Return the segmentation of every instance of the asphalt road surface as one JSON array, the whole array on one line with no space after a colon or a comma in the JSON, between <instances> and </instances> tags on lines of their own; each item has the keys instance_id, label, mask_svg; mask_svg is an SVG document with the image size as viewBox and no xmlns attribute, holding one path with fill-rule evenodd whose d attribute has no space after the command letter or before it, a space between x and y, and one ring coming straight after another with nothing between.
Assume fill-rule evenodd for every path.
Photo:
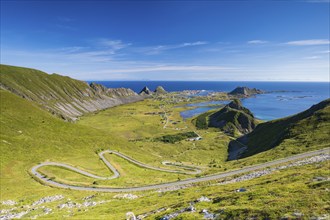
<instances>
[{"instance_id":1,"label":"asphalt road surface","mask_svg":"<svg viewBox=\"0 0 330 220\"><path fill-rule=\"evenodd\" d=\"M175 187L183 186L183 185L196 183L205 181L209 181L244 173L253 171L265 168L271 166L280 164L321 154L326 153L330 153L330 148L326 148L320 150L299 154L285 158L256 165L250 166L244 168L226 172L222 173L205 176L197 178L192 178L178 181L159 184L142 186L138 187L117 188L113 188L107 187L101 188L81 186L75 186L57 182L46 177L37 171L39 167L46 166L58 166L67 168L84 175L98 179L113 179L119 177L119 172L104 158L103 153L112 153L124 158L142 167L161 171L172 172L179 172L183 173L183 171L170 170L159 168L149 166L144 164L124 155L114 151L109 150L103 151L99 154L100 157L109 168L113 171L114 175L110 177L100 177L78 169L74 167L67 165L59 163L53 162L48 162L42 163L36 166L31 169L31 173L43 183L50 186L61 188L76 190L90 191L103 192L131 192L136 191L157 190L162 188ZM197 168L194 173L198 172Z\"/></svg>"}]
</instances>

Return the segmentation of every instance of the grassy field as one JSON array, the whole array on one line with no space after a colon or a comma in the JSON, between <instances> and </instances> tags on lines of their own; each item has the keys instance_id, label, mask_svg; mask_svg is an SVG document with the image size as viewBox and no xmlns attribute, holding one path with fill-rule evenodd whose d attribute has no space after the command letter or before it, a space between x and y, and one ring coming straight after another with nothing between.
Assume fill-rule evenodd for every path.
<instances>
[{"instance_id":1,"label":"grassy field","mask_svg":"<svg viewBox=\"0 0 330 220\"><path fill-rule=\"evenodd\" d=\"M186 107L174 108L177 104L153 99L148 99L141 102L116 107L83 117L76 123L69 123L52 116L32 103L0 89L1 101L0 126L1 130L1 156L1 201L12 199L18 203L17 212L25 209L20 206L29 205L43 197L63 194L64 199L44 204L53 210L51 214L40 217L47 219L62 218L85 219L125 219L125 213L129 211L140 214L164 207L172 207L170 210L151 215L148 219L154 219L174 210L186 207L188 203L204 195L213 198L220 197L220 203L205 204L200 203L196 206L199 211L205 206L212 211L224 209L223 219L233 217L238 219L244 216L281 216L295 212L301 212L311 216L324 214L329 211L329 194L324 192L330 182L314 183L312 179L316 176L328 176L329 163L325 163L286 170L267 176L244 182L220 186L209 186L214 183L203 183L195 187L165 192L150 191L133 193L139 197L131 200L118 198L117 193L97 193L60 189L42 185L31 177L28 172L36 164L46 161L63 162L101 176L108 176L112 174L99 158L97 152L103 149L116 150L144 163L165 168L160 162L165 161L180 162L187 165L200 166L203 171L202 175L233 169L291 154L289 150L284 153L277 148L237 161L226 162L228 144L231 139L217 129L196 130L191 120L183 121L178 113ZM138 167L115 155L105 155L123 175L115 180L95 180L58 167L44 167L39 169L49 177L65 183L84 185L111 186L137 186L194 177L190 175L181 175L154 171ZM182 140L174 144L153 140L156 138L195 130L203 139L199 141ZM83 197L94 195L93 201L104 203L90 207L78 207L70 209L61 209L56 206L67 202L84 203ZM164 108L169 116L169 126L164 129ZM197 219L201 216L196 214L183 214L184 219ZM240 187L246 187L248 192L239 194L233 191ZM30 217L43 211L38 209L23 217ZM9 209L11 206L1 205L1 209ZM183 130L176 130L176 128L186 128ZM313 212L308 211L313 207Z\"/></svg>"},{"instance_id":2,"label":"grassy field","mask_svg":"<svg viewBox=\"0 0 330 220\"><path fill-rule=\"evenodd\" d=\"M98 113L96 115L83 117L78 122L79 125L90 126L96 129L109 134L123 137L128 139L131 145L135 146L136 150L132 156L130 151L120 150L122 152L139 160L158 166L160 165L160 161L165 161L182 162L188 164L208 167L209 163L214 160L225 161L227 153L227 145L230 139L218 131L214 132L208 131L198 131L198 134L204 138L200 141L191 141L183 140L177 143L173 144L155 140L166 135L171 135L197 131L190 121L183 121L179 113L184 108L172 108L176 105L168 105L166 109L172 109L170 119L178 123L174 125L172 123L171 127L163 128L165 122L162 116L158 114L155 115L146 113L162 112L162 107L163 103L159 101L151 99L147 99L142 102L115 107ZM179 128L188 127L183 130L176 130L174 126Z\"/></svg>"}]
</instances>

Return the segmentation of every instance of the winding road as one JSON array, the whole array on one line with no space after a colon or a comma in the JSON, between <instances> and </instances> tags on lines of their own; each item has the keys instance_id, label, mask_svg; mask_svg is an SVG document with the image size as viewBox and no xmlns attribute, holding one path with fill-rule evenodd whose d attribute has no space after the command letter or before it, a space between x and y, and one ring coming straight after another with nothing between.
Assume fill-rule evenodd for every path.
<instances>
[{"instance_id":1,"label":"winding road","mask_svg":"<svg viewBox=\"0 0 330 220\"><path fill-rule=\"evenodd\" d=\"M125 159L130 162L140 167L159 171L166 172L184 174L192 175L199 174L203 171L195 167L190 166L186 165L183 165L179 163L170 162L166 161L162 162L163 165L179 167L185 170L189 170L190 171L176 170L167 169L156 167L155 167L142 163L116 151L109 150L105 150L101 152L98 155L108 168L112 171L113 175L108 177L104 177L92 174L88 172L66 164L55 162L44 162L37 165L32 168L31 171L33 175L40 179L41 179L42 176L45 180L44 175L43 175L37 171L40 168L46 166L53 166L62 167L73 171L86 176L97 179L104 180L109 180L117 178L121 175L120 174L117 169L113 166L111 164L104 156L104 154L108 153L110 154L114 154Z\"/></svg>"},{"instance_id":2,"label":"winding road","mask_svg":"<svg viewBox=\"0 0 330 220\"><path fill-rule=\"evenodd\" d=\"M192 178L178 181L159 184L149 185L138 187L116 188L105 187L101 188L82 186L76 186L57 182L46 177L42 174L37 171L40 167L47 166L58 166L66 168L74 171L83 175L98 179L112 179L117 178L121 175L119 173L110 163L104 156L105 153L115 154L141 167L155 170L175 173L196 174L200 173L202 171L193 167L183 166L176 164L172 164L168 162L164 162L164 164L169 165L181 166L182 168L189 169L195 171L188 172L176 170L172 170L161 168L153 167L149 165L144 164L118 152L107 150L103 151L98 154L102 160L106 165L114 174L109 177L102 177L92 174L69 165L53 162L45 162L35 166L31 170L31 174L41 181L43 184L51 186L56 187L75 190L92 191L103 192L130 192L135 191L156 190L161 188L176 187L182 186L188 184L196 183L205 181L209 181L244 173L253 171L271 166L296 160L321 154L330 154L330 148L325 148L320 150L299 154L285 158L256 165L250 166L240 169L230 171L222 173L205 176L197 178Z\"/></svg>"}]
</instances>

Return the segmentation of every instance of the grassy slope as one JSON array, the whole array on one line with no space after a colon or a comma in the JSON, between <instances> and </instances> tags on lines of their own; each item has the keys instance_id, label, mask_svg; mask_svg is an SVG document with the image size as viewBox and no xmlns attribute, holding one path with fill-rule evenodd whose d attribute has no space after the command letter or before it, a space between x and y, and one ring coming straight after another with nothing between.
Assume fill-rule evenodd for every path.
<instances>
[{"instance_id":1,"label":"grassy slope","mask_svg":"<svg viewBox=\"0 0 330 220\"><path fill-rule=\"evenodd\" d=\"M229 109L223 112L217 112L212 115L208 116L210 117L210 125L211 125L215 127L219 126L217 125L216 124L222 121L224 121L224 125L220 127L225 132L234 136L239 136L246 129L252 130L257 122L256 121L251 115L245 113L245 112L234 109Z\"/></svg>"},{"instance_id":2,"label":"grassy slope","mask_svg":"<svg viewBox=\"0 0 330 220\"><path fill-rule=\"evenodd\" d=\"M254 155L261 152L269 150L276 147L279 154L288 153L296 153L305 151L318 149L324 147L329 146L330 128L330 98L316 105L305 111L290 117L267 122L258 125L254 131L247 135L247 140L248 149L243 157Z\"/></svg>"},{"instance_id":3,"label":"grassy slope","mask_svg":"<svg viewBox=\"0 0 330 220\"><path fill-rule=\"evenodd\" d=\"M209 126L209 116L217 111L215 110L211 110L209 111L208 111L197 116L192 119L192 123L196 126L197 129L207 129Z\"/></svg>"},{"instance_id":4,"label":"grassy slope","mask_svg":"<svg viewBox=\"0 0 330 220\"><path fill-rule=\"evenodd\" d=\"M28 68L9 66L5 65L1 65L1 76L0 81L2 85L3 85L11 91L23 97L26 97L31 100L51 106L54 104L54 99L57 99L57 103L58 101L67 102L72 101L73 98L81 99L83 97L82 92L86 92L89 88L88 84L82 81L72 79L69 77L62 76L57 74L48 74L38 70Z\"/></svg>"},{"instance_id":5,"label":"grassy slope","mask_svg":"<svg viewBox=\"0 0 330 220\"><path fill-rule=\"evenodd\" d=\"M223 213L220 219L279 219L285 216L294 218L292 214L295 212L304 214L304 218L308 219L313 216L319 216L328 212L330 195L327 193L327 189L330 185L329 181L315 182L312 179L317 176L328 176L330 165L327 161L321 164L315 164L302 167L297 167L248 181L221 186L203 186L198 188L198 194L206 196L213 199L217 199L217 202L210 203L206 202L198 203L195 207L198 212L184 214L175 219L201 219L201 215L197 213L203 209L215 213L218 211ZM167 198L169 197L174 198L183 203L176 209L181 209L189 206L188 201L192 201L196 198L195 187L177 192L169 192L164 194L163 197ZM240 193L234 191L240 187L246 188L248 192ZM164 213L171 213L175 208L161 214L156 214L156 218L164 215ZM153 215L150 219L156 219ZM173 204L180 204L178 202Z\"/></svg>"},{"instance_id":6,"label":"grassy slope","mask_svg":"<svg viewBox=\"0 0 330 220\"><path fill-rule=\"evenodd\" d=\"M99 108L99 107L94 108L95 104L90 102L98 100L99 101L109 97L120 96L125 96L132 92L131 90L121 89L121 91L114 91L106 93L103 91L96 91L85 82L56 74L48 74L38 70L20 67L4 65L0 65L0 86L4 89L12 92L22 97L37 103L42 107L57 115L69 120L89 111L91 107L95 110Z\"/></svg>"},{"instance_id":7,"label":"grassy slope","mask_svg":"<svg viewBox=\"0 0 330 220\"><path fill-rule=\"evenodd\" d=\"M210 129L200 132L204 140L195 143L195 149L189 141L177 145L163 144L145 141L127 142L124 138L128 136L139 139L157 134L171 134L181 132L170 129L163 129L159 116L145 116L143 112L149 111L153 108L157 109L153 100L147 100L138 103L116 107L102 112L96 115L87 116L77 124L66 123L50 115L33 104L5 91L0 90L1 100L1 112L0 116L1 140L1 200L12 199L17 201L24 200L19 204L28 204L45 196L60 194L82 204L82 198L95 193L57 189L43 186L31 178L27 172L36 163L47 160L65 162L101 175L109 175L108 171L95 154L95 150L110 147L150 164L159 164L159 159L164 160L169 159L181 161L190 161L196 164L201 163L205 166L213 159L223 165L226 158L226 145L229 139L222 134ZM222 207L226 209L227 217L252 215L261 216L269 215L276 216L299 211L309 215L326 213L329 196L324 192L324 185L310 187L313 183L311 179L315 176L327 176L329 164L325 163L319 165L311 165L304 168L295 168L272 175L250 181L224 186L204 186L164 193L150 192L133 193L142 197L131 201L112 198L115 194L107 193L97 193L96 200L110 200L110 202L90 209L85 212L76 210L70 218L83 219L123 219L126 212L131 211L138 214L164 207L174 205L179 208L188 206L188 202L196 199L203 195L213 198L221 196L221 203L198 205L198 210L206 206L214 211ZM152 179L143 176L134 183L130 175L135 172L144 175L142 170L112 155L110 157L122 170L126 175L124 179L118 179L118 184L141 185L138 181L148 182L168 180L169 176L163 178L164 173L152 173ZM52 168L45 171L63 177L64 181L80 182L89 181L80 176L67 176L65 171ZM67 209L59 210L56 206L66 201L60 201L45 205L55 212L45 217L53 219L68 215ZM258 161L252 157L237 161L226 163L228 167L238 167ZM245 186L249 189L248 193L240 194L234 193L234 189ZM171 118L178 120L178 112L173 112ZM196 219L196 217L187 215L186 219ZM298 170L304 174L297 176ZM313 213L308 212L313 205ZM125 118L118 119L119 115ZM149 219L155 219L154 215Z\"/></svg>"},{"instance_id":8,"label":"grassy slope","mask_svg":"<svg viewBox=\"0 0 330 220\"><path fill-rule=\"evenodd\" d=\"M118 150L134 157L131 153L136 148L131 144L121 137L111 136L103 131L84 126L65 122L40 109L32 103L26 100L20 98L6 91L0 90L1 98L1 143L1 184L6 187L1 189L1 197L6 198L22 196L20 189L22 184L33 191L37 191L44 188L29 176L28 171L33 165L47 160L67 163L98 174L106 176L110 174L105 165L100 161L98 156L95 151L101 149L109 149ZM154 172L150 171L156 178L150 179L150 183L154 183L177 179L178 175L174 174L164 175L160 172L158 177ZM139 153L160 164L153 155L148 155L142 148ZM87 179L77 175L77 179L73 179L73 183L82 178L88 184L92 183L94 179ZM68 172L71 172L61 169L57 169L60 178ZM134 185L141 183L141 177L130 183ZM122 181L117 180L110 183L117 185L122 185ZM134 166L137 173L144 169ZM123 166L132 169L131 166L125 164ZM53 175L50 171L49 176ZM181 178L185 178L184 174ZM106 184L106 180L105 182L100 184Z\"/></svg>"},{"instance_id":9,"label":"grassy slope","mask_svg":"<svg viewBox=\"0 0 330 220\"><path fill-rule=\"evenodd\" d=\"M212 160L217 160L220 164L225 161L227 154L227 145L229 141L228 137L224 136L220 133L214 132L199 131L198 133L203 137L203 140L194 142L184 140L174 144L155 141L154 138L188 132L194 130L194 126L181 120L179 113L180 108L172 108L172 105L168 105L167 108L172 110L169 117L171 121L180 121L178 124L174 125L169 122L167 129L163 129L164 121L160 115L146 115L147 112L161 112L160 106L162 102L152 99L148 99L141 102L119 106L100 112L96 114L82 117L77 123L82 125L89 126L93 128L101 130L109 135L113 135L128 139L135 147L134 156L138 159L157 166L159 165L159 161L163 161L167 160L187 163L189 164L205 166L207 167ZM146 152L156 157L148 157L140 152ZM174 128L184 128L187 126L185 130L177 130ZM132 154L128 150L127 154Z\"/></svg>"},{"instance_id":10,"label":"grassy slope","mask_svg":"<svg viewBox=\"0 0 330 220\"><path fill-rule=\"evenodd\" d=\"M252 131L255 127L257 123L252 113L247 108L243 107L241 102L238 98L229 103L223 108L213 114L209 115L209 125L213 127L218 127L225 132L233 136L238 136L242 134L246 134L248 132Z\"/></svg>"},{"instance_id":11,"label":"grassy slope","mask_svg":"<svg viewBox=\"0 0 330 220\"><path fill-rule=\"evenodd\" d=\"M238 137L244 129L242 127L242 121L246 126L244 128L252 129L255 125L260 123L250 115L243 111L238 110L230 108L222 108L220 111L212 110L199 115L192 119L193 124L195 125L197 129L206 129L209 127L219 127L223 131L230 135Z\"/></svg>"},{"instance_id":12,"label":"grassy slope","mask_svg":"<svg viewBox=\"0 0 330 220\"><path fill-rule=\"evenodd\" d=\"M94 131L75 124L67 123L50 115L46 111L40 110L37 106L6 91L0 90L1 98L1 179L1 183L5 186L12 186L10 187L2 188L1 193L2 197L15 196L20 193L19 188L23 185L29 188L37 190L41 188L39 183L32 181L27 172L33 165L46 160L61 161L77 165L92 171L107 174L108 172L100 161L94 151L111 143L109 138L102 136L102 133ZM111 140L113 143L117 140Z\"/></svg>"}]
</instances>

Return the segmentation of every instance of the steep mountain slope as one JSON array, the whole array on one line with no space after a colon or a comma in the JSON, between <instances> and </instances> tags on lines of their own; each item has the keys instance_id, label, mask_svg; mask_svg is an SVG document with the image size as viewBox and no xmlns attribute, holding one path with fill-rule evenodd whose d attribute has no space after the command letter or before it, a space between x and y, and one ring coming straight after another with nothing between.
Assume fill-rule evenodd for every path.
<instances>
[{"instance_id":1,"label":"steep mountain slope","mask_svg":"<svg viewBox=\"0 0 330 220\"><path fill-rule=\"evenodd\" d=\"M101 85L93 83L89 85L88 83L56 74L52 74L50 75L40 71L32 69L5 65L0 65L1 71L0 88L11 92L19 96L37 103L52 113L61 117L67 120L75 120L83 114L107 108L121 104L142 100L143 98L132 91L132 90L123 88L115 89L109 89Z\"/></svg>"},{"instance_id":2,"label":"steep mountain slope","mask_svg":"<svg viewBox=\"0 0 330 220\"><path fill-rule=\"evenodd\" d=\"M235 135L246 134L252 131L255 127L257 123L252 113L246 108L242 106L240 100L236 99L230 103L220 110L214 113L209 116L209 126L213 127L217 127L231 135Z\"/></svg>"},{"instance_id":3,"label":"steep mountain slope","mask_svg":"<svg viewBox=\"0 0 330 220\"><path fill-rule=\"evenodd\" d=\"M142 96L148 95L152 95L153 93L146 85L139 93L139 95L144 95Z\"/></svg>"},{"instance_id":4,"label":"steep mountain slope","mask_svg":"<svg viewBox=\"0 0 330 220\"><path fill-rule=\"evenodd\" d=\"M274 148L281 148L288 150L287 148L296 148L301 149L308 148L311 150L317 146L329 145L330 129L330 99L327 99L313 106L307 110L293 116L281 119L270 121L260 124L250 133L245 136L238 139L237 141L243 144L248 146L240 156L241 158L253 155ZM235 142L235 141L231 143L230 148L234 148Z\"/></svg>"},{"instance_id":5,"label":"steep mountain slope","mask_svg":"<svg viewBox=\"0 0 330 220\"><path fill-rule=\"evenodd\" d=\"M1 171L1 201L4 197L9 198L20 195L31 196L38 195L40 190L41 185L37 182L31 179L28 170L34 165L42 161L50 160L59 161L64 161L72 163L82 164L88 169L96 170L100 169L101 173L105 173L109 172L99 160L94 151L101 148L107 148L110 144L124 148L130 144L114 136L110 136L103 131L80 125L76 123L67 123L59 118L53 116L43 109L39 108L38 104L27 100L7 91L0 89L1 106L0 111L0 147L1 151L0 155ZM58 189L54 189L50 188L41 190L50 195L58 193Z\"/></svg>"}]
</instances>

